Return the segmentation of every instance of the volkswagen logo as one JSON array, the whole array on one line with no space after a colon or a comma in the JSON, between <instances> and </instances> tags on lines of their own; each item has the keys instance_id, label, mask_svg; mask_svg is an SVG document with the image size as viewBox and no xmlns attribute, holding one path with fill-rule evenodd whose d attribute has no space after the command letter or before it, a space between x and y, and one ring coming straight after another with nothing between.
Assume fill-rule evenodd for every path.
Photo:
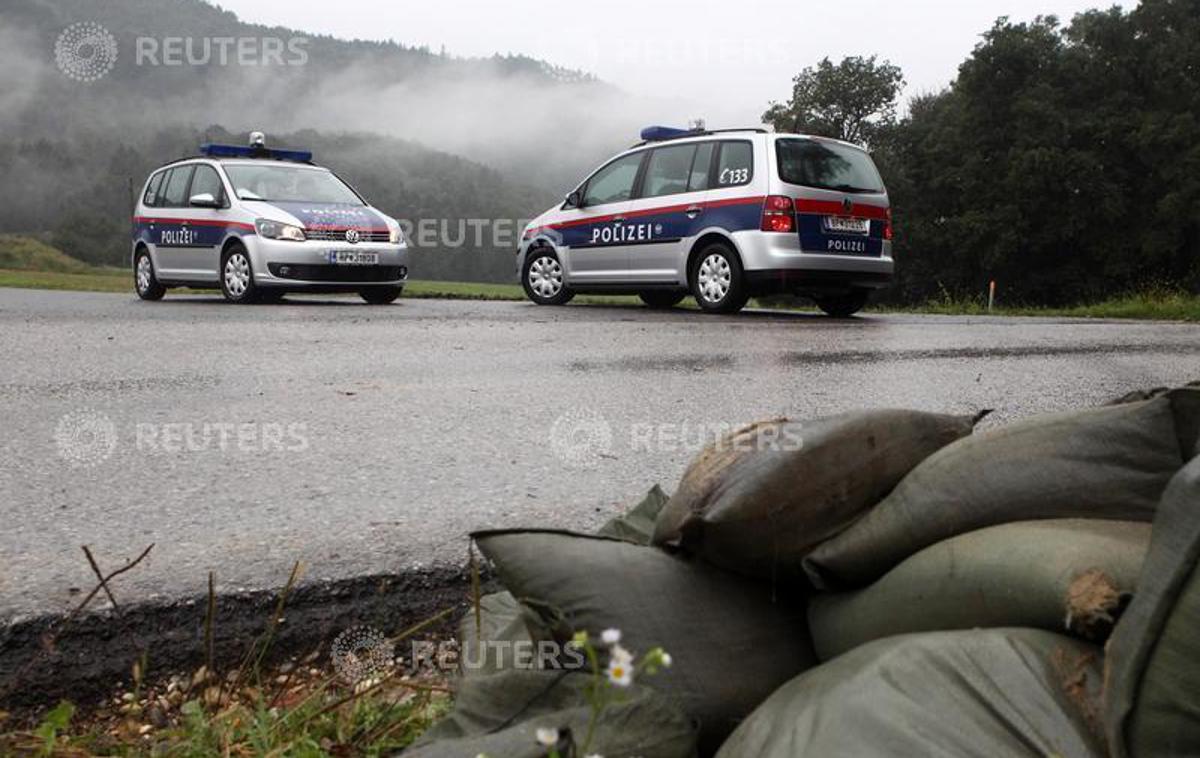
<instances>
[{"instance_id":1,"label":"volkswagen logo","mask_svg":"<svg viewBox=\"0 0 1200 758\"><path fill-rule=\"evenodd\" d=\"M345 240L351 244L355 244L359 242L361 237L360 232L355 229L348 229L345 233Z\"/></svg>"}]
</instances>

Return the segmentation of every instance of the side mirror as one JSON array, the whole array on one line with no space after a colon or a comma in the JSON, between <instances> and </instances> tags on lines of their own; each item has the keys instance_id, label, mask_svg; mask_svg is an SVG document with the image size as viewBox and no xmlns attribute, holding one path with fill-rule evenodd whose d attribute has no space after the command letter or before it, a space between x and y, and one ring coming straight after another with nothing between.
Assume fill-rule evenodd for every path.
<instances>
[{"instance_id":1,"label":"side mirror","mask_svg":"<svg viewBox=\"0 0 1200 758\"><path fill-rule=\"evenodd\" d=\"M583 198L581 192L578 190L573 190L566 198L563 208L566 209L583 207Z\"/></svg>"},{"instance_id":2,"label":"side mirror","mask_svg":"<svg viewBox=\"0 0 1200 758\"><path fill-rule=\"evenodd\" d=\"M190 197L189 201L189 205L194 207L211 208L219 208L220 204L214 196L210 193L200 193Z\"/></svg>"}]
</instances>

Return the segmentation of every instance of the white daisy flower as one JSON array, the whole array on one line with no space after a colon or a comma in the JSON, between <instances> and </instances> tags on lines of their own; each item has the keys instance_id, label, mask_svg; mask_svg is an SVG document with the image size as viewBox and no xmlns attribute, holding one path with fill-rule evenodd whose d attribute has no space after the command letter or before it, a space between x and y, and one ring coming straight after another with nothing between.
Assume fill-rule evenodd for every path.
<instances>
[{"instance_id":1,"label":"white daisy flower","mask_svg":"<svg viewBox=\"0 0 1200 758\"><path fill-rule=\"evenodd\" d=\"M631 664L634 658L633 654L619 644L615 644L611 647L610 654L610 660L617 661L627 664Z\"/></svg>"},{"instance_id":2,"label":"white daisy flower","mask_svg":"<svg viewBox=\"0 0 1200 758\"><path fill-rule=\"evenodd\" d=\"M538 728L535 732L536 738L538 743L546 747L553 747L559 743L559 733L557 729L549 728Z\"/></svg>"},{"instance_id":3,"label":"white daisy flower","mask_svg":"<svg viewBox=\"0 0 1200 758\"><path fill-rule=\"evenodd\" d=\"M615 645L621 641L621 631L616 628L607 628L601 634L601 639L604 644L609 645Z\"/></svg>"},{"instance_id":4,"label":"white daisy flower","mask_svg":"<svg viewBox=\"0 0 1200 758\"><path fill-rule=\"evenodd\" d=\"M673 660L669 653L665 652L661 652L661 665L665 668L669 668L672 664Z\"/></svg>"},{"instance_id":5,"label":"white daisy flower","mask_svg":"<svg viewBox=\"0 0 1200 758\"><path fill-rule=\"evenodd\" d=\"M626 687L633 683L633 675L632 662L627 659L614 658L610 662L607 668L606 673L609 680L612 684L621 687Z\"/></svg>"}]
</instances>

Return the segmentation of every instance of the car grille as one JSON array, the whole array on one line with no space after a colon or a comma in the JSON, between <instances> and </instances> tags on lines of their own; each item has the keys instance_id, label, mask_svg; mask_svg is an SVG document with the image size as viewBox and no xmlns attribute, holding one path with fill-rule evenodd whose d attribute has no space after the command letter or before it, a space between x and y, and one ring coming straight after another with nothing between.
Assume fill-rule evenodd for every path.
<instances>
[{"instance_id":1,"label":"car grille","mask_svg":"<svg viewBox=\"0 0 1200 758\"><path fill-rule=\"evenodd\" d=\"M348 229L304 229L305 237L310 240L346 242L345 236ZM360 236L360 242L388 242L391 234L387 231L369 231L359 230Z\"/></svg>"},{"instance_id":2,"label":"car grille","mask_svg":"<svg viewBox=\"0 0 1200 758\"><path fill-rule=\"evenodd\" d=\"M273 276L288 279L322 282L384 282L401 280L407 273L406 268L401 266L351 266L271 263L267 265Z\"/></svg>"}]
</instances>

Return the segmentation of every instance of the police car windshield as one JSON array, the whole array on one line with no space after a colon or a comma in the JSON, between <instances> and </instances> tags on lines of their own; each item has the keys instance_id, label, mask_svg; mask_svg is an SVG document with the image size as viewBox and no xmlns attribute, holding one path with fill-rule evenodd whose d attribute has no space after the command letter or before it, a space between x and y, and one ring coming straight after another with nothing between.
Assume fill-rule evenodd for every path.
<instances>
[{"instance_id":1,"label":"police car windshield","mask_svg":"<svg viewBox=\"0 0 1200 758\"><path fill-rule=\"evenodd\" d=\"M780 179L787 183L815 188L857 193L875 193L884 191L882 180L868 154L860 150L840 144L806 139L781 139L776 142Z\"/></svg>"},{"instance_id":2,"label":"police car windshield","mask_svg":"<svg viewBox=\"0 0 1200 758\"><path fill-rule=\"evenodd\" d=\"M243 200L274 202L294 202L363 205L362 200L345 184L329 171L310 167L270 164L225 164L225 169L238 197Z\"/></svg>"}]
</instances>

